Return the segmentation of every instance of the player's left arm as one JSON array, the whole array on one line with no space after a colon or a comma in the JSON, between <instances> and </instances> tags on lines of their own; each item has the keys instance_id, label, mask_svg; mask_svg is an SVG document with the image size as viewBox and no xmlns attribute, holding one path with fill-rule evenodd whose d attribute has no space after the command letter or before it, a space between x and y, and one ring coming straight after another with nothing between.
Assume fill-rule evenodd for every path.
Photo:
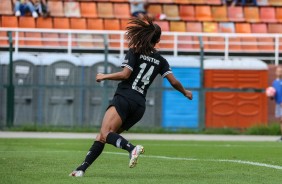
<instances>
[{"instance_id":1,"label":"player's left arm","mask_svg":"<svg viewBox=\"0 0 282 184\"><path fill-rule=\"evenodd\" d=\"M103 81L104 80L125 80L129 78L132 72L129 68L125 67L124 67L122 71L114 73L109 74L105 74L99 73L96 75L96 81L99 82Z\"/></svg>"},{"instance_id":2,"label":"player's left arm","mask_svg":"<svg viewBox=\"0 0 282 184\"><path fill-rule=\"evenodd\" d=\"M173 74L169 64L166 59L162 58L162 62L161 60L162 66L160 72L161 75L168 80L172 87L177 90L190 100L194 99L193 98L192 92L188 90L185 89L181 83L177 80Z\"/></svg>"},{"instance_id":3,"label":"player's left arm","mask_svg":"<svg viewBox=\"0 0 282 184\"><path fill-rule=\"evenodd\" d=\"M170 73L166 75L165 78L168 78L166 79L170 82L171 86L180 92L186 97L190 100L194 99L193 98L192 92L188 90L186 90L180 82L176 79L172 73Z\"/></svg>"}]
</instances>

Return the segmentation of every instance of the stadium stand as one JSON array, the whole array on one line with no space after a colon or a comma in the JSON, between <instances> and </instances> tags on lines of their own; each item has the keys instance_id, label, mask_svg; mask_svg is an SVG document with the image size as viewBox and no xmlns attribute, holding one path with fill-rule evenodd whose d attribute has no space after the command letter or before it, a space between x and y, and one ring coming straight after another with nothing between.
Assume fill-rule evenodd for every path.
<instances>
[{"instance_id":1,"label":"stadium stand","mask_svg":"<svg viewBox=\"0 0 282 184\"><path fill-rule=\"evenodd\" d=\"M148 10L149 14L156 16L157 21L160 14L165 14L166 18L160 22L165 25L167 31L191 32L188 25L196 24L197 26L194 31L200 32L215 33L281 33L282 13L281 2L273 0L258 0L258 6L223 6L221 0L151 0ZM71 29L108 30L124 30L130 17L130 8L128 0L89 0L67 1L49 0L48 4L50 11L50 16L45 22L40 18L31 25L32 20L27 17L28 19L17 18L13 16L6 16L13 14L13 6L11 0L3 0L0 5L1 27L25 27L51 29ZM255 51L256 49L250 46L254 43L258 44L257 49L261 51L273 51L273 39L265 38L248 39L244 38L230 38L232 51L239 51L246 48L250 51ZM54 41L46 41L47 37L55 40L57 37L66 39L67 34L43 33L35 36L38 39L42 37L43 41L20 40L21 45L27 46L31 46L30 44L41 46L48 43L52 46L58 46L58 42ZM223 38L209 37L206 49L217 48L222 48ZM161 45L168 49L173 49L173 45L168 43ZM248 27L248 31L244 31L239 27L244 25ZM166 36L163 40L171 41L172 36ZM20 36L28 38L26 33ZM247 41L250 45L246 45L242 43ZM71 21L74 16L76 21ZM265 40L268 45L263 45ZM241 22L244 24L238 24L235 22ZM185 45L179 44L179 48ZM192 48L198 48L197 44ZM2 44L7 42L1 40ZM174 27L179 24L179 28ZM5 33L0 34L5 37ZM24 19L28 21L23 23ZM66 46L67 42L62 45ZM113 25L107 25L113 23ZM43 24L47 24L45 27Z\"/></svg>"},{"instance_id":2,"label":"stadium stand","mask_svg":"<svg viewBox=\"0 0 282 184\"><path fill-rule=\"evenodd\" d=\"M155 16L155 20L166 33L162 35L161 42L158 47L170 54L172 53L176 56L182 55L182 52L190 52L184 54L199 55L199 35L203 36L204 48L207 52L206 57L225 56L225 52L233 56L250 55L252 54L256 56L262 53L261 58L267 57L274 61L274 50L278 55L278 60L280 59L277 41L279 41L281 51L282 48L281 39L277 33L282 34L282 1L268 0L258 0L258 6L227 6L222 4L221 0L149 0L148 14ZM21 54L21 49L39 53L44 49L44 54L48 55L45 50L53 49L64 56L72 52L76 55L84 55L84 53L92 55L92 51L103 52L104 48L104 33L109 34L110 45L109 43L110 54L122 53L119 57L124 56L124 50L127 46L123 33L118 30L125 30L130 16L130 5L129 0L79 0L75 1L61 0L48 0L48 4L50 11L50 17L46 18L40 17L35 19L30 15L23 17L18 17L14 16L12 0L1 0L0 7L0 24L1 28L0 35L0 51L7 50L8 40L6 31L11 28L41 29L39 30L29 30L25 31L13 29L15 49L18 45ZM251 85L253 82L253 74L251 71L248 79ZM265 115L264 106L258 106L261 113ZM96 71L93 66L89 64L86 69ZM165 14L167 18L160 20L160 14ZM212 128L217 121L213 121L208 124ZM211 95L209 102L217 101ZM221 73L219 68L217 72L211 71L216 74ZM256 122L264 121L264 116ZM227 79L224 76L220 75L221 79ZM241 72L240 75L245 76L244 72ZM208 102L207 107L213 104ZM238 102L238 107L230 107L240 109ZM225 111L224 106L220 110ZM258 34L253 37L252 33ZM19 38L16 42L15 36ZM262 99L264 94L260 94ZM211 113L208 118L212 117Z\"/></svg>"}]
</instances>

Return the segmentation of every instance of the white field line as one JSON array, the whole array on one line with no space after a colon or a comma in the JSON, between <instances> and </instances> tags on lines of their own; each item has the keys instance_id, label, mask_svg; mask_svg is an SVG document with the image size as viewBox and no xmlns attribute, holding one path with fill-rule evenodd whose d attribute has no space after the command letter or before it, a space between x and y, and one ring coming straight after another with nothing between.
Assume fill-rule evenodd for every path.
<instances>
[{"instance_id":1,"label":"white field line","mask_svg":"<svg viewBox=\"0 0 282 184\"><path fill-rule=\"evenodd\" d=\"M192 158L174 157L163 156L149 155L142 155L142 157L149 158L161 159L168 160L172 160L189 161L197 161L214 162L224 162L235 163L249 165L262 167L271 168L275 169L282 170L282 166L274 165L267 164L263 163L249 161L237 160L219 159L204 159ZM128 156L129 155L125 153L115 152L102 152L104 153L118 155L124 155Z\"/></svg>"},{"instance_id":2,"label":"white field line","mask_svg":"<svg viewBox=\"0 0 282 184\"><path fill-rule=\"evenodd\" d=\"M280 170L282 170L282 166L276 165L267 164L258 162L247 161L241 160L237 160L219 159L205 159L193 158L175 157L164 156L150 155L143 155L140 157L148 158L161 159L165 160L169 160L188 161L195 161L214 162L222 162L235 163L249 165L263 167L275 169ZM16 152L32 152L54 152L58 153L65 152L70 152L68 151L8 151L0 150L0 153L11 152L15 153ZM116 155L128 156L128 153L114 152L108 152L104 151L103 153L107 154ZM77 152L81 152L83 151L79 151Z\"/></svg>"}]
</instances>

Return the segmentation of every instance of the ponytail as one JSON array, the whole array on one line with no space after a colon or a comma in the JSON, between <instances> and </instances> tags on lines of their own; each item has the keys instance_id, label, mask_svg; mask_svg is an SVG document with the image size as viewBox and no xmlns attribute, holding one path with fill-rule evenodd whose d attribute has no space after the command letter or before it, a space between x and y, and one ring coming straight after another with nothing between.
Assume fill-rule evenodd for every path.
<instances>
[{"instance_id":1,"label":"ponytail","mask_svg":"<svg viewBox=\"0 0 282 184\"><path fill-rule=\"evenodd\" d=\"M149 16L144 16L142 20L140 17L135 18L131 18L129 23L132 26L128 26L127 29L126 35L129 42L129 48L133 49L135 53L149 55L157 50L153 47L155 47L156 43L158 43L160 39L161 33L161 29L158 25L153 23L151 18L147 17Z\"/></svg>"}]
</instances>

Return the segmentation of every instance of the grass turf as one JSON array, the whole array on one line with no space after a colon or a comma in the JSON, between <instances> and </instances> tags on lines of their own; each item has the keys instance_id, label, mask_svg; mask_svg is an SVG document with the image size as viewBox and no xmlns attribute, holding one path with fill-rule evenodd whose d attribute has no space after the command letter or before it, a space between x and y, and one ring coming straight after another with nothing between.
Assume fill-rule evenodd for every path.
<instances>
[{"instance_id":1,"label":"grass turf","mask_svg":"<svg viewBox=\"0 0 282 184\"><path fill-rule=\"evenodd\" d=\"M106 145L105 152L88 170L84 178L77 178L69 177L68 174L80 164L92 143L92 140L41 139L0 139L0 184L6 184L21 183L25 184L38 183L103 183L128 184L145 183L176 184L180 183L199 184L203 183L254 184L260 183L271 184L281 184L282 173L282 169L277 169L238 163L220 162L219 159L239 160L256 162L280 166L282 166L282 143L274 142L214 142L192 141L133 141L133 143L143 144L146 151L144 156L140 158L139 163L135 169L128 169L128 154L114 154L117 153L127 153L110 145ZM182 158L194 158L198 160L177 160L153 157L151 156L162 156Z\"/></svg>"}]
</instances>

